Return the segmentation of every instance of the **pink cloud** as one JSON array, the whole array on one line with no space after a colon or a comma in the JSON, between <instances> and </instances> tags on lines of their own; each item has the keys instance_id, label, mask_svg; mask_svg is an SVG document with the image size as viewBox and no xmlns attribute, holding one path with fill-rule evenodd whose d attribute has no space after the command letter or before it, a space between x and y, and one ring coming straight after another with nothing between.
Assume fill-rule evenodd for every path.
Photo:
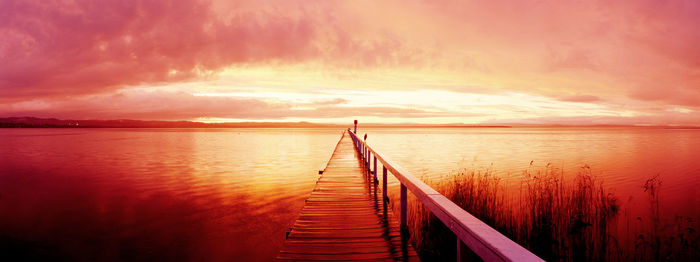
<instances>
[{"instance_id":1,"label":"pink cloud","mask_svg":"<svg viewBox=\"0 0 700 262\"><path fill-rule=\"evenodd\" d=\"M288 17L280 13L240 13L226 21L218 20L213 14L208 1L188 0L174 2L168 1L138 1L134 2L112 1L8 1L1 3L0 34L4 40L0 48L0 55L3 61L0 70L0 85L5 98L22 96L29 97L61 95L88 94L126 85L169 82L197 77L199 72L214 70L237 62L302 59L317 52L312 42L315 33L314 22L307 19Z\"/></svg>"},{"instance_id":2,"label":"pink cloud","mask_svg":"<svg viewBox=\"0 0 700 262\"><path fill-rule=\"evenodd\" d=\"M554 70L571 69L577 69L598 70L598 66L596 63L597 59L593 58L591 53L583 50L567 50L564 54L552 52L548 60L550 69Z\"/></svg>"},{"instance_id":3,"label":"pink cloud","mask_svg":"<svg viewBox=\"0 0 700 262\"><path fill-rule=\"evenodd\" d=\"M671 125L698 126L700 123L700 118L696 116L696 113L690 112L686 113L670 112L665 109L658 112L635 116L576 116L521 118L519 119L503 119L486 121L485 124L502 124L549 125L615 125L664 126Z\"/></svg>"},{"instance_id":4,"label":"pink cloud","mask_svg":"<svg viewBox=\"0 0 700 262\"><path fill-rule=\"evenodd\" d=\"M638 41L649 46L653 52L666 55L671 59L675 61L697 69L700 68L700 31L697 26L700 22L700 2L696 1L664 1L662 2L650 0L638 1L639 3L629 10L634 12L634 16L630 16L630 20L637 25L629 32L628 37L633 40Z\"/></svg>"},{"instance_id":5,"label":"pink cloud","mask_svg":"<svg viewBox=\"0 0 700 262\"><path fill-rule=\"evenodd\" d=\"M425 111L428 101L418 109L383 107L350 108L342 100L318 101L305 106L326 109L316 112L291 109L292 105L271 104L261 100L194 97L188 94L143 93L143 100L109 95L117 90L124 91L133 86L152 86L214 78L226 67L273 71L280 67L310 64L324 75L340 75L346 78L288 85L308 93L319 83L331 83L319 88L351 89L363 80L373 86L358 85L357 89L433 89L482 94L523 93L565 101L605 105L609 101L638 105L700 107L700 30L700 4L696 1L580 1L568 3L556 1L376 1L371 3L351 1L242 1L206 0L76 1L4 0L0 5L0 114L25 113L66 115L77 114L86 117L130 117L144 119L203 117L272 118L283 117L285 109L289 117L334 117L352 114L371 114L370 109L391 117L419 117L454 115L459 113ZM258 79L253 75L240 77L261 85L250 85L249 89L264 88L272 79ZM369 78L333 85L334 80L341 82L357 75ZM278 88L286 88L284 79L274 79ZM247 85L232 80L219 86ZM416 75L423 79L416 84L407 79ZM513 105L523 112L528 110L527 105ZM388 105L400 97L387 98ZM560 94L595 94L565 96Z\"/></svg>"},{"instance_id":6,"label":"pink cloud","mask_svg":"<svg viewBox=\"0 0 700 262\"><path fill-rule=\"evenodd\" d=\"M572 96L567 96L559 98L560 101L573 102L578 102L587 103L601 101L601 98L596 96L588 95L574 95Z\"/></svg>"},{"instance_id":7,"label":"pink cloud","mask_svg":"<svg viewBox=\"0 0 700 262\"><path fill-rule=\"evenodd\" d=\"M629 96L635 99L646 101L659 101L677 105L696 107L700 107L700 74L697 75L698 79L691 79L679 82L673 81L665 81L661 80L654 82L639 84L636 88L631 90Z\"/></svg>"},{"instance_id":8,"label":"pink cloud","mask_svg":"<svg viewBox=\"0 0 700 262\"><path fill-rule=\"evenodd\" d=\"M347 103L349 101L346 99L340 98L336 98L334 99L326 100L322 100L313 102L314 105L335 105Z\"/></svg>"},{"instance_id":9,"label":"pink cloud","mask_svg":"<svg viewBox=\"0 0 700 262\"><path fill-rule=\"evenodd\" d=\"M0 3L0 59L0 90L4 101L40 97L91 94L117 89L129 85L160 84L200 78L231 65L252 66L263 64L298 63L310 60L321 60L329 63L355 67L402 62L413 54L402 55L402 42L390 34L366 39L349 36L353 34L325 13L334 11L325 4L317 7L288 4L284 7L273 4L239 9L236 1L226 10L217 10L210 1L198 0L166 1L65 1L9 0Z\"/></svg>"},{"instance_id":10,"label":"pink cloud","mask_svg":"<svg viewBox=\"0 0 700 262\"><path fill-rule=\"evenodd\" d=\"M412 117L417 118L454 116L455 113L428 111L422 109L385 106L341 106L347 100L337 99L305 103L271 102L261 99L250 98L198 96L180 92L152 91L132 91L113 94L107 94L87 96L77 98L60 100L36 100L12 103L0 105L0 111L6 116L23 116L46 117L65 119L125 119L152 120L186 120L202 118L273 119L296 118L332 118L372 116L385 117Z\"/></svg>"},{"instance_id":11,"label":"pink cloud","mask_svg":"<svg viewBox=\"0 0 700 262\"><path fill-rule=\"evenodd\" d=\"M545 94L557 91L582 92L595 92L602 95L628 95L630 99L656 100L671 104L700 106L700 102L686 96L691 95L697 97L696 91L700 85L698 71L700 67L700 31L697 26L700 22L700 2L694 1L580 1L563 3L559 1L425 1L425 6L433 21L444 21L438 29L451 42L464 46L465 51L473 50L476 63L483 63L493 72L516 83L508 88L526 92ZM548 78L553 82L546 86ZM586 85L575 85L586 81Z\"/></svg>"}]
</instances>

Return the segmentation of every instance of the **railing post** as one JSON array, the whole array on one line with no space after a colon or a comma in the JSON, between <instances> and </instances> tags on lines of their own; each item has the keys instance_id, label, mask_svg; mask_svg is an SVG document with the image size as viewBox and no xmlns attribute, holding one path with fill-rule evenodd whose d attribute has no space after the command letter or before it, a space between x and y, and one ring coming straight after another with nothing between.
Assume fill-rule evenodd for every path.
<instances>
[{"instance_id":1,"label":"railing post","mask_svg":"<svg viewBox=\"0 0 700 262\"><path fill-rule=\"evenodd\" d=\"M365 156L363 160L364 160L364 164L366 169L369 169L369 166L367 164L367 160L369 156L369 152L367 147L365 144Z\"/></svg>"},{"instance_id":2,"label":"railing post","mask_svg":"<svg viewBox=\"0 0 700 262\"><path fill-rule=\"evenodd\" d=\"M368 171L371 172L371 163L372 153L369 149L368 147L368 155L367 160L366 162Z\"/></svg>"},{"instance_id":3,"label":"railing post","mask_svg":"<svg viewBox=\"0 0 700 262\"><path fill-rule=\"evenodd\" d=\"M371 168L370 161L371 163L372 153L369 151L368 150L367 160L365 164L366 164L367 171L370 175L371 173Z\"/></svg>"},{"instance_id":4,"label":"railing post","mask_svg":"<svg viewBox=\"0 0 700 262\"><path fill-rule=\"evenodd\" d=\"M457 242L456 251L456 260L457 262L461 262L461 246L462 244L460 239L457 235L456 237Z\"/></svg>"},{"instance_id":5,"label":"railing post","mask_svg":"<svg viewBox=\"0 0 700 262\"><path fill-rule=\"evenodd\" d=\"M401 230L403 230L407 229L407 220L406 222L407 216L407 187L402 183L401 182L400 193L401 197L400 204L400 224Z\"/></svg>"},{"instance_id":6,"label":"railing post","mask_svg":"<svg viewBox=\"0 0 700 262\"><path fill-rule=\"evenodd\" d=\"M368 151L367 167L369 173L371 174L371 170L372 170L371 166L372 152L370 151L369 153Z\"/></svg>"},{"instance_id":7,"label":"railing post","mask_svg":"<svg viewBox=\"0 0 700 262\"><path fill-rule=\"evenodd\" d=\"M383 166L383 189L382 187L383 195L383 201L386 201L387 199L387 170L386 166Z\"/></svg>"},{"instance_id":8,"label":"railing post","mask_svg":"<svg viewBox=\"0 0 700 262\"><path fill-rule=\"evenodd\" d=\"M368 161L369 157L369 150L365 144L365 154L364 163L367 169L369 169Z\"/></svg>"},{"instance_id":9,"label":"railing post","mask_svg":"<svg viewBox=\"0 0 700 262\"><path fill-rule=\"evenodd\" d=\"M373 170L374 168L373 174L374 172L374 181L377 182L378 182L377 177L377 157L375 153L374 157L374 161L373 166L374 166Z\"/></svg>"}]
</instances>

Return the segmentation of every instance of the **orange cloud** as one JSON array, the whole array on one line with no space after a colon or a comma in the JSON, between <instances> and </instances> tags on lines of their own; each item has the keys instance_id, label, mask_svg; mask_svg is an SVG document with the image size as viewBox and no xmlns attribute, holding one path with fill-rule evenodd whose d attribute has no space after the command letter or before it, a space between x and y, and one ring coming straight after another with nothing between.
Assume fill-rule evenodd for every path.
<instances>
[{"instance_id":1,"label":"orange cloud","mask_svg":"<svg viewBox=\"0 0 700 262\"><path fill-rule=\"evenodd\" d=\"M573 96L568 96L560 98L561 101L574 102L581 102L585 103L596 102L601 100L599 97L590 95L575 95Z\"/></svg>"}]
</instances>

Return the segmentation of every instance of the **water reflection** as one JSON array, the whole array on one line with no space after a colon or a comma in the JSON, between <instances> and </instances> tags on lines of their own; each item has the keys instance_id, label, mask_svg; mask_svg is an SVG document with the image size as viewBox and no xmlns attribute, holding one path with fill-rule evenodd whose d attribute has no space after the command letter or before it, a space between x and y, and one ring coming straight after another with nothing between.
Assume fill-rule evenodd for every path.
<instances>
[{"instance_id":1,"label":"water reflection","mask_svg":"<svg viewBox=\"0 0 700 262\"><path fill-rule=\"evenodd\" d=\"M550 163L564 172L565 178L571 180L585 164L590 166L594 175L600 177L610 189L622 198L645 199L645 194L641 188L647 178L660 174L664 184L664 196L662 200L668 212L700 215L697 209L700 205L700 196L695 189L700 185L700 164L696 159L700 158L700 130L637 129L623 128L508 128L492 129L438 128L434 129L420 128L392 129L378 128L365 131L371 135L369 144L420 178L439 180L450 173L464 168L478 170L490 170L513 186L519 186L523 173L532 161L536 167L543 167Z\"/></svg>"},{"instance_id":2,"label":"water reflection","mask_svg":"<svg viewBox=\"0 0 700 262\"><path fill-rule=\"evenodd\" d=\"M335 146L342 130L329 129L0 129L0 253L49 260L269 260L276 255L284 240L284 235L293 222ZM489 169L514 186L531 161L540 166L550 163L563 169L566 176L574 175L581 165L588 164L630 211L626 216L632 221L648 209L648 200L641 187L648 178L660 173L663 181L659 204L663 214L699 218L700 195L696 189L700 186L700 130L615 129L473 129L379 128L362 130L371 145L414 174L427 180L439 180L452 171L462 168ZM390 188L398 190L397 181L390 175Z\"/></svg>"},{"instance_id":3,"label":"water reflection","mask_svg":"<svg viewBox=\"0 0 700 262\"><path fill-rule=\"evenodd\" d=\"M269 260L277 254L285 234L313 187L319 167L325 164L338 138L337 130L183 130L61 130L36 129L32 130L2 130L0 189L0 240L4 253L39 259L84 260L229 260L233 259L256 260Z\"/></svg>"}]
</instances>

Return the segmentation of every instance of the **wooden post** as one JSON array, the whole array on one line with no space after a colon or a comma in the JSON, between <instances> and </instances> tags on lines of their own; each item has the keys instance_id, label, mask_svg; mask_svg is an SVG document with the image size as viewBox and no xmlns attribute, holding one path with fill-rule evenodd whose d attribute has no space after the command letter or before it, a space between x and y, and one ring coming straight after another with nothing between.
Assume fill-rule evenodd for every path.
<instances>
[{"instance_id":1,"label":"wooden post","mask_svg":"<svg viewBox=\"0 0 700 262\"><path fill-rule=\"evenodd\" d=\"M372 152L368 150L368 157L366 162L367 166L368 173L372 174L371 173L371 166Z\"/></svg>"},{"instance_id":2,"label":"wooden post","mask_svg":"<svg viewBox=\"0 0 700 262\"><path fill-rule=\"evenodd\" d=\"M461 246L462 244L460 239L457 235L456 237L457 242L456 251L456 260L457 262L461 262Z\"/></svg>"},{"instance_id":3,"label":"wooden post","mask_svg":"<svg viewBox=\"0 0 700 262\"><path fill-rule=\"evenodd\" d=\"M386 166L383 166L383 201L386 201L387 199L387 170Z\"/></svg>"},{"instance_id":4,"label":"wooden post","mask_svg":"<svg viewBox=\"0 0 700 262\"><path fill-rule=\"evenodd\" d=\"M363 161L364 161L364 165L366 169L370 169L369 168L367 164L368 154L368 150L366 144L365 146L365 153Z\"/></svg>"},{"instance_id":5,"label":"wooden post","mask_svg":"<svg viewBox=\"0 0 700 262\"><path fill-rule=\"evenodd\" d=\"M370 151L368 150L367 158L365 164L366 164L366 168L368 173L371 173L371 168L370 164L372 155Z\"/></svg>"},{"instance_id":6,"label":"wooden post","mask_svg":"<svg viewBox=\"0 0 700 262\"><path fill-rule=\"evenodd\" d=\"M406 186L402 183L401 182L400 193L401 197L400 204L400 224L401 230L403 230L407 229L407 199L407 190Z\"/></svg>"},{"instance_id":7,"label":"wooden post","mask_svg":"<svg viewBox=\"0 0 700 262\"><path fill-rule=\"evenodd\" d=\"M365 163L364 163L368 171L370 169L369 165L368 162L369 164L370 154L371 154L367 146L365 144L365 153L366 151L365 158Z\"/></svg>"},{"instance_id":8,"label":"wooden post","mask_svg":"<svg viewBox=\"0 0 700 262\"><path fill-rule=\"evenodd\" d=\"M374 168L373 168L374 170L374 181L377 182L378 182L377 177L377 158L375 153L374 160L374 164L373 162Z\"/></svg>"}]
</instances>

